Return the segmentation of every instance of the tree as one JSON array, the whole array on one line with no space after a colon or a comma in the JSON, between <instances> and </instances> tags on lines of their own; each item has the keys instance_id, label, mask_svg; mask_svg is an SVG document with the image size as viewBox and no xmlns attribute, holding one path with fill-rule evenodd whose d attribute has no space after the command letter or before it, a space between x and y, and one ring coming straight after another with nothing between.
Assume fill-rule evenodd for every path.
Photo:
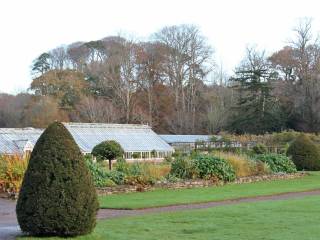
<instances>
[{"instance_id":1,"label":"tree","mask_svg":"<svg viewBox=\"0 0 320 240\"><path fill-rule=\"evenodd\" d=\"M94 147L92 151L92 155L96 157L97 157L98 160L109 160L109 168L111 171L111 161L123 156L124 152L124 151L119 143L115 142L117 141L109 140L111 141L106 141L102 142Z\"/></svg>"},{"instance_id":2,"label":"tree","mask_svg":"<svg viewBox=\"0 0 320 240\"><path fill-rule=\"evenodd\" d=\"M45 73L46 72L51 69L51 55L48 53L42 53L38 58L34 60L32 68L32 71L34 75L41 75Z\"/></svg>"},{"instance_id":3,"label":"tree","mask_svg":"<svg viewBox=\"0 0 320 240\"><path fill-rule=\"evenodd\" d=\"M97 195L89 172L79 148L73 138L64 125L58 122L54 122L46 129L37 142L31 156L27 170L24 177L16 208L18 222L23 232L38 236L72 236L86 234L92 231L96 222L96 215L98 207Z\"/></svg>"},{"instance_id":4,"label":"tree","mask_svg":"<svg viewBox=\"0 0 320 240\"><path fill-rule=\"evenodd\" d=\"M94 122L101 123L113 123L117 122L118 112L112 102L108 100L101 97L92 97L88 96L90 97L82 97L80 101L75 107L79 114L80 120L82 121L96 123Z\"/></svg>"},{"instance_id":5,"label":"tree","mask_svg":"<svg viewBox=\"0 0 320 240\"><path fill-rule=\"evenodd\" d=\"M21 116L21 122L23 126L36 127L41 128L45 128L54 121L60 121L65 122L69 121L68 114L64 110L60 108L59 104L55 98L48 96L32 96L32 97L25 106L23 110Z\"/></svg>"},{"instance_id":6,"label":"tree","mask_svg":"<svg viewBox=\"0 0 320 240\"><path fill-rule=\"evenodd\" d=\"M277 99L272 96L272 81L274 81L274 72L269 67L264 56L264 53L260 53L253 49L247 49L247 55L242 64L236 72L236 76L231 79L233 82L233 88L238 92L238 101L235 107L235 111L236 113L230 125L230 130L231 130L237 133L248 133L261 134L267 132L279 131L283 128L284 124Z\"/></svg>"},{"instance_id":7,"label":"tree","mask_svg":"<svg viewBox=\"0 0 320 240\"><path fill-rule=\"evenodd\" d=\"M75 104L79 102L81 96L84 95L87 89L88 85L85 79L83 74L79 72L71 70L51 70L34 79L31 84L31 90L34 90L36 95L45 96L51 96L57 98L61 107L66 108L74 107Z\"/></svg>"},{"instance_id":8,"label":"tree","mask_svg":"<svg viewBox=\"0 0 320 240\"><path fill-rule=\"evenodd\" d=\"M174 93L175 101L174 100L175 114L174 120L172 123L176 133L181 133L186 132L190 133L195 132L196 117L199 105L197 104L202 93L200 90L207 75L211 70L212 66L212 56L213 52L211 48L207 43L206 39L201 34L198 27L191 25L181 25L175 26L165 27L155 34L155 40L163 45L162 55L163 61L163 73L165 76L167 84L171 87Z\"/></svg>"},{"instance_id":9,"label":"tree","mask_svg":"<svg viewBox=\"0 0 320 240\"><path fill-rule=\"evenodd\" d=\"M312 23L310 19L302 19L298 25L294 30L296 36L292 41L290 45L275 53L270 57L270 61L277 72L279 81L278 81L276 94L279 99L286 110L286 114L289 118L289 125L293 128L302 131L320 132L320 83L319 79L320 69L320 46L317 38L312 37Z\"/></svg>"},{"instance_id":10,"label":"tree","mask_svg":"<svg viewBox=\"0 0 320 240\"><path fill-rule=\"evenodd\" d=\"M32 99L32 95L24 93L17 94L16 96L7 94L1 94L0 92L0 126L1 128L8 127L21 127L25 126L23 122L23 114L25 109L28 105Z\"/></svg>"}]
</instances>

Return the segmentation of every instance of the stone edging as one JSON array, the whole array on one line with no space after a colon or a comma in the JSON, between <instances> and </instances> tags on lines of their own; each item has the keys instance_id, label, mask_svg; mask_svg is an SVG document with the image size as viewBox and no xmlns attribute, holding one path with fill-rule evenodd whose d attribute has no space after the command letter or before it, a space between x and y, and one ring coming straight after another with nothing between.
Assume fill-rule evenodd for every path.
<instances>
[{"instance_id":1,"label":"stone edging","mask_svg":"<svg viewBox=\"0 0 320 240\"><path fill-rule=\"evenodd\" d=\"M256 182L277 180L292 179L301 177L309 174L305 172L298 172L300 173L286 174L281 173L269 175L265 175L246 177L237 178L234 182L229 183L219 182L213 182L215 181L197 179L195 180L185 180L177 182L171 183L173 182L159 182L152 186L147 186L121 185L115 186L113 187L97 188L97 193L100 195L107 195L124 193L137 192L141 192L148 191L160 188L169 189L180 189L200 187L219 186L227 184L239 184Z\"/></svg>"}]
</instances>

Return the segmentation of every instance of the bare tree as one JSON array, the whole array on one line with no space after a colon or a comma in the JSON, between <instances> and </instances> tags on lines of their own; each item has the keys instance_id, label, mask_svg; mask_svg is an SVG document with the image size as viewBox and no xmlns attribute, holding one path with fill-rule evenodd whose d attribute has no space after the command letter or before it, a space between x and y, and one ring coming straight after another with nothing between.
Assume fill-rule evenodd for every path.
<instances>
[{"instance_id":1,"label":"bare tree","mask_svg":"<svg viewBox=\"0 0 320 240\"><path fill-rule=\"evenodd\" d=\"M129 123L132 117L132 111L134 106L134 102L135 92L137 90L138 80L137 57L137 44L132 41L124 40L120 39L120 41L112 45L114 47L109 51L109 56L106 60L104 69L103 78L105 88L111 88L111 90L115 96L116 102L120 105L122 110L124 114L124 122Z\"/></svg>"},{"instance_id":2,"label":"bare tree","mask_svg":"<svg viewBox=\"0 0 320 240\"><path fill-rule=\"evenodd\" d=\"M155 40L163 44L166 50L163 53L164 63L164 67L163 69L168 83L174 90L175 95L176 121L178 132L190 131L195 132L195 123L196 109L195 105L199 84L201 85L203 80L211 69L210 62L212 54L212 50L202 35L197 27L188 25L181 25L179 26L165 27L162 30L155 34ZM191 121L186 121L185 117L187 114L191 117Z\"/></svg>"},{"instance_id":3,"label":"bare tree","mask_svg":"<svg viewBox=\"0 0 320 240\"><path fill-rule=\"evenodd\" d=\"M81 119L87 122L109 123L113 123L117 122L117 118L118 114L115 107L113 106L112 102L102 98L84 97L83 97L79 103L76 107L76 108L79 113Z\"/></svg>"}]
</instances>

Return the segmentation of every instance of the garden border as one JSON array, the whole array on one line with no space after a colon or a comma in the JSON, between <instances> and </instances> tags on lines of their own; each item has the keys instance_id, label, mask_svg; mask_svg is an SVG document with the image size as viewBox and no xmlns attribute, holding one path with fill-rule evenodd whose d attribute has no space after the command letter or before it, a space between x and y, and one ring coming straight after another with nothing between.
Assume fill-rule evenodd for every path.
<instances>
[{"instance_id":1,"label":"garden border","mask_svg":"<svg viewBox=\"0 0 320 240\"><path fill-rule=\"evenodd\" d=\"M257 182L265 181L282 180L300 178L309 174L306 172L300 172L296 173L288 174L281 173L266 175L254 176L237 178L235 181L227 183L221 181L203 180L199 179L191 180L184 180L176 182L158 182L154 185L119 185L110 187L96 188L98 195L104 196L107 195L128 193L150 191L161 188L164 189L183 189L190 188L203 187L220 186L228 184L241 184Z\"/></svg>"}]
</instances>

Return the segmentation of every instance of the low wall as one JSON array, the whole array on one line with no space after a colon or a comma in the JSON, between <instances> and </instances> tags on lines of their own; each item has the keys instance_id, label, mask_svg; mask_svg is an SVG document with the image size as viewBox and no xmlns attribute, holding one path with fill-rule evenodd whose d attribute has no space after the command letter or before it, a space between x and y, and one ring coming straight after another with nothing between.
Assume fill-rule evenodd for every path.
<instances>
[{"instance_id":1,"label":"low wall","mask_svg":"<svg viewBox=\"0 0 320 240\"><path fill-rule=\"evenodd\" d=\"M173 183L171 182L159 182L152 186L144 186L120 185L112 187L98 188L97 187L97 191L99 195L107 195L125 193L136 192L140 192L153 190L159 188L174 189L178 189L191 188L200 187L219 186L227 184L239 184L256 182L265 181L279 180L284 179L292 179L302 177L308 174L300 171L299 173L289 174L280 174L266 175L246 177L238 178L233 182L229 183L219 182L215 182L208 180L186 180Z\"/></svg>"}]
</instances>

